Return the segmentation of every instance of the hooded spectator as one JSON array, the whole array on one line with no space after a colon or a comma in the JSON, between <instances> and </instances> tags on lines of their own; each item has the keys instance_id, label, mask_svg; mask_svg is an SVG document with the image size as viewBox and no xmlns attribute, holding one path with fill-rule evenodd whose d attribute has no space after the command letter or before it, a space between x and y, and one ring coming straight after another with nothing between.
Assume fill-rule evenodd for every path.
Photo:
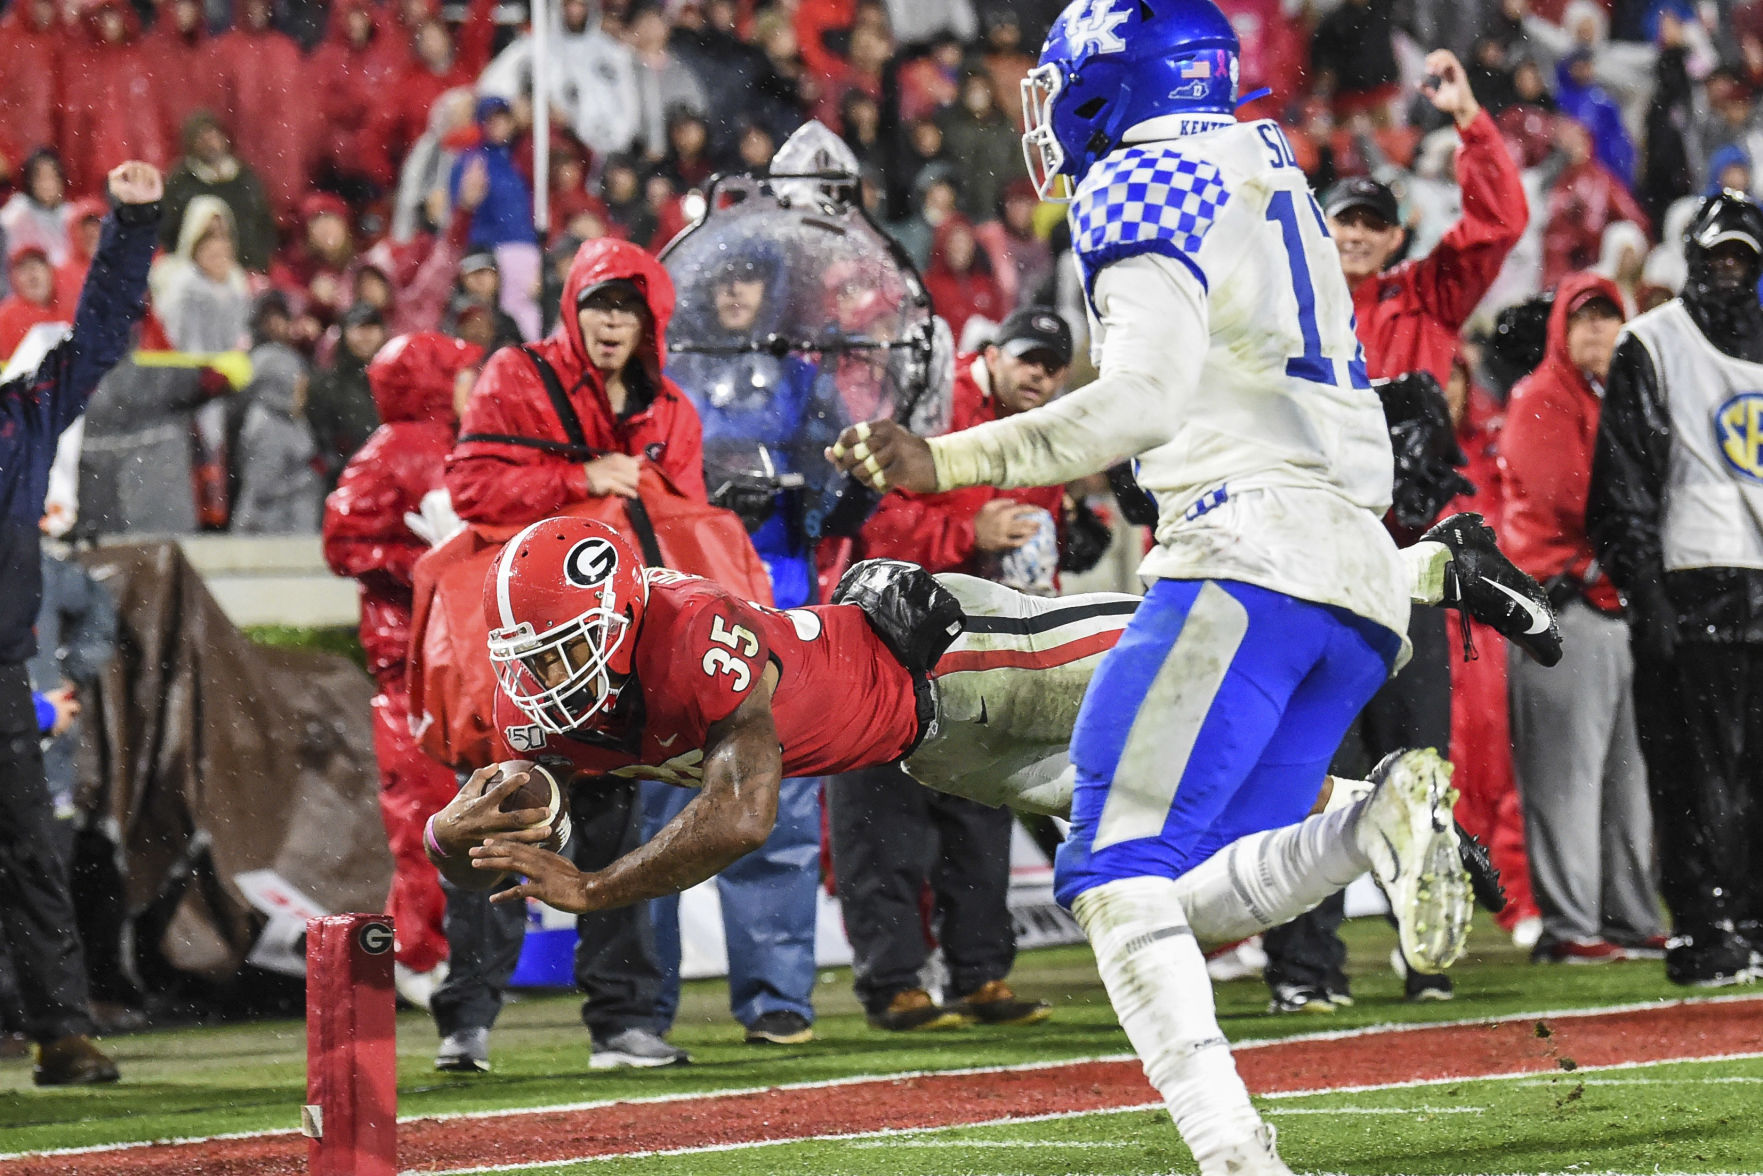
<instances>
[{"instance_id":1,"label":"hooded spectator","mask_svg":"<svg viewBox=\"0 0 1763 1176\"><path fill-rule=\"evenodd\" d=\"M375 95L372 120L367 131L374 141L368 153L376 161L384 160L384 170L374 178L382 188L394 180L394 162L405 159L415 144L431 128L431 112L444 93L473 86L483 63L471 64L459 53L447 25L438 18L430 18L417 28L413 36L414 58L393 81L387 91Z\"/></svg>"},{"instance_id":2,"label":"hooded spectator","mask_svg":"<svg viewBox=\"0 0 1763 1176\"><path fill-rule=\"evenodd\" d=\"M15 0L0 16L0 59L6 66L0 73L0 126L23 150L58 142L62 113L57 101L62 65L68 39L60 20L57 0Z\"/></svg>"},{"instance_id":3,"label":"hooded spectator","mask_svg":"<svg viewBox=\"0 0 1763 1176\"><path fill-rule=\"evenodd\" d=\"M269 202L279 220L291 222L307 189L323 114L322 104L313 100L311 79L297 43L271 26L272 0L236 0L236 20L231 30L215 38L212 53L226 102L222 117L239 142L250 144L250 157L256 161Z\"/></svg>"},{"instance_id":4,"label":"hooded spectator","mask_svg":"<svg viewBox=\"0 0 1763 1176\"><path fill-rule=\"evenodd\" d=\"M66 260L68 207L66 203L67 184L60 157L51 148L40 148L27 157L19 172L19 187L0 209L0 230L9 251L32 246L41 250L54 266Z\"/></svg>"},{"instance_id":5,"label":"hooded spectator","mask_svg":"<svg viewBox=\"0 0 1763 1176\"><path fill-rule=\"evenodd\" d=\"M361 608L360 639L378 690L373 704L375 752L380 772L380 807L395 865L389 907L397 926L396 960L404 969L438 979L433 970L448 954L442 919L446 903L422 844L424 821L456 792L456 777L417 748L409 720L407 669L414 564L430 547L405 520L421 512L425 496L442 489L444 465L480 356L477 348L427 332L393 338L366 369L382 424L344 470L336 491L327 499L323 527L324 555L333 572L359 580Z\"/></svg>"},{"instance_id":6,"label":"hooded spectator","mask_svg":"<svg viewBox=\"0 0 1763 1176\"><path fill-rule=\"evenodd\" d=\"M958 341L962 340L970 320L977 318L996 324L1002 321L1009 308L984 252L979 249L971 222L960 216L952 216L938 228L924 282L936 313L946 320Z\"/></svg>"},{"instance_id":7,"label":"hooded spectator","mask_svg":"<svg viewBox=\"0 0 1763 1176\"><path fill-rule=\"evenodd\" d=\"M1663 948L1646 772L1636 731L1632 691L1634 668L1620 594L1601 569L1586 527L1587 500L1604 391L1623 314L1616 285L1594 274L1576 272L1562 279L1549 320L1547 354L1541 366L1512 389L1501 461L1508 489L1502 534L1514 563L1550 588L1559 625L1574 649L1575 671L1565 682L1523 658L1511 658L1512 741L1543 934L1531 959L1585 963L1625 958L1626 948Z\"/></svg>"},{"instance_id":8,"label":"hooded spectator","mask_svg":"<svg viewBox=\"0 0 1763 1176\"><path fill-rule=\"evenodd\" d=\"M386 96L396 93L393 84L406 67L406 50L384 32L382 11L372 0L341 0L332 7L329 34L306 64L313 92L324 108L323 132L318 151L319 170L341 191L365 197L390 184L395 176L385 152L387 145L375 121L388 104Z\"/></svg>"},{"instance_id":9,"label":"hooded spectator","mask_svg":"<svg viewBox=\"0 0 1763 1176\"><path fill-rule=\"evenodd\" d=\"M147 46L142 45L139 16L128 0L92 0L81 11L82 39L77 40L65 58L60 99L63 114L59 144L64 153L69 187L79 193L102 191L108 170L120 159L140 159L168 167L173 154L172 140L163 123L161 88L173 82L163 77Z\"/></svg>"},{"instance_id":10,"label":"hooded spectator","mask_svg":"<svg viewBox=\"0 0 1763 1176\"><path fill-rule=\"evenodd\" d=\"M240 348L247 341L250 294L246 276L236 253L236 230L230 208L216 196L196 196L185 209L175 252L155 263L151 284L157 313L174 348L196 352L216 352Z\"/></svg>"},{"instance_id":11,"label":"hooded spectator","mask_svg":"<svg viewBox=\"0 0 1763 1176\"><path fill-rule=\"evenodd\" d=\"M449 198L457 203L462 174L472 161L481 159L488 181L488 192L474 214L468 241L472 247L490 249L506 243L533 243L534 232L531 220L532 192L528 179L515 164L513 153L516 123L511 105L501 97L489 96L478 99L473 116L481 138L478 145L460 154L452 166L449 181Z\"/></svg>"},{"instance_id":12,"label":"hooded spectator","mask_svg":"<svg viewBox=\"0 0 1763 1176\"><path fill-rule=\"evenodd\" d=\"M248 389L249 401L238 443L240 488L231 530L243 534L318 534L323 485L313 467L317 451L304 415L308 386L306 365L297 352L271 343L252 351L253 380Z\"/></svg>"},{"instance_id":13,"label":"hooded spectator","mask_svg":"<svg viewBox=\"0 0 1763 1176\"><path fill-rule=\"evenodd\" d=\"M826 82L814 107L815 117L836 132L843 130L838 124L838 111L845 95L853 90L861 91L880 101L883 96L884 74L892 62L895 45L884 21L868 20L853 26L850 35L850 50L848 58Z\"/></svg>"},{"instance_id":14,"label":"hooded spectator","mask_svg":"<svg viewBox=\"0 0 1763 1176\"><path fill-rule=\"evenodd\" d=\"M0 365L9 358L27 333L36 325L71 319L72 309L64 311L56 305L54 272L44 251L33 244L13 249L8 260L9 276L12 293L0 302Z\"/></svg>"},{"instance_id":15,"label":"hooded spectator","mask_svg":"<svg viewBox=\"0 0 1763 1176\"><path fill-rule=\"evenodd\" d=\"M959 215L957 208L957 190L945 167L939 166L922 171L915 194L914 213L888 226L888 232L903 248L921 273L929 266L937 233L948 220Z\"/></svg>"},{"instance_id":16,"label":"hooded spectator","mask_svg":"<svg viewBox=\"0 0 1763 1176\"><path fill-rule=\"evenodd\" d=\"M388 338L381 312L366 303L357 303L346 312L340 321L340 338L328 365L319 370L313 382L305 417L317 450L317 461L327 489L334 488L345 464L361 447L380 423L366 371L366 367Z\"/></svg>"},{"instance_id":17,"label":"hooded spectator","mask_svg":"<svg viewBox=\"0 0 1763 1176\"><path fill-rule=\"evenodd\" d=\"M1553 287L1565 274L1592 266L1597 260L1605 229L1615 221L1629 220L1646 229L1650 223L1624 183L1593 155L1591 139L1585 127L1569 118L1557 119L1557 138L1567 156L1567 165L1549 194L1545 217L1543 287Z\"/></svg>"},{"instance_id":18,"label":"hooded spectator","mask_svg":"<svg viewBox=\"0 0 1763 1176\"><path fill-rule=\"evenodd\" d=\"M1609 225L1603 234L1598 261L1593 272L1613 283L1621 294L1619 307L1625 320L1638 312L1643 270L1648 253L1648 242L1644 231L1636 224L1626 221L1617 221Z\"/></svg>"},{"instance_id":19,"label":"hooded spectator","mask_svg":"<svg viewBox=\"0 0 1763 1176\"><path fill-rule=\"evenodd\" d=\"M653 257L635 245L611 239L583 244L563 289L560 328L530 349L553 369L579 419L587 446L608 454L585 462L542 449L499 441L462 440L448 460L447 484L456 510L467 520L491 523L526 523L553 513L565 504L597 495L634 496L641 462L652 463L686 494L704 499L701 427L689 400L661 373L667 327L676 303L672 280ZM509 347L490 359L462 423L462 436L524 437L546 442L569 442L531 356Z\"/></svg>"},{"instance_id":20,"label":"hooded spectator","mask_svg":"<svg viewBox=\"0 0 1763 1176\"><path fill-rule=\"evenodd\" d=\"M1556 100L1561 113L1581 123L1591 134L1598 159L1626 185L1632 183L1635 173L1636 149L1623 124L1620 109L1617 104L1594 79L1591 52L1582 50L1571 54L1557 68Z\"/></svg>"},{"instance_id":21,"label":"hooded spectator","mask_svg":"<svg viewBox=\"0 0 1763 1176\"><path fill-rule=\"evenodd\" d=\"M154 23L142 43L163 78L175 79L175 83L159 86L160 120L168 142L182 143L185 154L190 154L189 120L198 110L217 111L225 108L226 97L220 65L215 59L202 0L164 0L158 5ZM164 240L168 244L175 239L175 228Z\"/></svg>"},{"instance_id":22,"label":"hooded spectator","mask_svg":"<svg viewBox=\"0 0 1763 1176\"><path fill-rule=\"evenodd\" d=\"M162 248L171 248L179 238L186 207L200 194L218 198L229 207L237 232L239 262L245 269L260 273L267 272L276 242L275 220L259 174L235 155L229 138L218 117L205 109L193 112L183 125L182 138L185 155L167 177L160 241Z\"/></svg>"},{"instance_id":23,"label":"hooded spectator","mask_svg":"<svg viewBox=\"0 0 1763 1176\"><path fill-rule=\"evenodd\" d=\"M88 197L70 202L68 209L68 238L66 259L56 270L56 301L70 310L77 305L78 297L100 239L102 220L107 211L107 204L102 198Z\"/></svg>"},{"instance_id":24,"label":"hooded spectator","mask_svg":"<svg viewBox=\"0 0 1763 1176\"><path fill-rule=\"evenodd\" d=\"M549 41L552 108L598 157L629 149L642 132L641 109L635 57L630 49L601 28L601 18L589 0L560 0L552 9L554 24ZM531 93L533 44L530 32L515 39L487 68L477 82L480 95L503 97L510 102Z\"/></svg>"},{"instance_id":25,"label":"hooded spectator","mask_svg":"<svg viewBox=\"0 0 1763 1176\"><path fill-rule=\"evenodd\" d=\"M428 114L427 130L412 146L402 165L394 203L391 238L400 243L409 242L425 230L447 224L452 211L449 194L450 173L459 153L475 144L476 130L474 120L475 99L470 88L460 87L447 91L435 100Z\"/></svg>"}]
</instances>

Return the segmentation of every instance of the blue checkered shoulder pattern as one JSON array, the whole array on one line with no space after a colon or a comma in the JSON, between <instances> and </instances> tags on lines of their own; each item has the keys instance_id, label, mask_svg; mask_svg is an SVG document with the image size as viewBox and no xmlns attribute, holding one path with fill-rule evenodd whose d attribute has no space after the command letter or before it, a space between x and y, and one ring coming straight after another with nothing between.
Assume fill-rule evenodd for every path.
<instances>
[{"instance_id":1,"label":"blue checkered shoulder pattern","mask_svg":"<svg viewBox=\"0 0 1763 1176\"><path fill-rule=\"evenodd\" d=\"M1142 253L1159 253L1185 263L1204 287L1208 283L1194 256L1230 195L1215 164L1188 156L1160 145L1126 148L1103 159L1084 178L1070 208L1073 247L1083 269L1087 291L1092 291L1096 275L1108 264Z\"/></svg>"}]
</instances>

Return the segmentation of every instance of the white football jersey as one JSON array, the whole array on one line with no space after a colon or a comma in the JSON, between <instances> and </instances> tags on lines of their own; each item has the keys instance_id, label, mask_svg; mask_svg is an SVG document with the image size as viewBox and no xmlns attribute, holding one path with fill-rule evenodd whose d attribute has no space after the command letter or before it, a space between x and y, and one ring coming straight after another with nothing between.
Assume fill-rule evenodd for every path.
<instances>
[{"instance_id":1,"label":"white football jersey","mask_svg":"<svg viewBox=\"0 0 1763 1176\"><path fill-rule=\"evenodd\" d=\"M933 441L940 480L1020 485L1062 481L1130 456L1158 506L1157 546L1141 565L1147 577L1236 579L1348 610L1404 634L1408 616L1408 580L1381 520L1391 501L1393 463L1382 407L1365 374L1349 293L1326 222L1278 124L1258 120L1179 138L1125 145L1091 167L1078 186L1070 210L1073 245L1088 297L1100 379L1044 408Z\"/></svg>"},{"instance_id":2,"label":"white football jersey","mask_svg":"<svg viewBox=\"0 0 1763 1176\"><path fill-rule=\"evenodd\" d=\"M1340 604L1404 633L1409 605L1398 571L1386 577L1385 591L1364 592L1355 584L1379 567L1395 568L1394 547L1380 521L1390 505L1393 465L1385 416L1367 377L1348 290L1324 217L1279 125L1263 119L1188 138L1125 146L1088 171L1071 204L1073 244L1096 313L1096 282L1111 278L1126 286L1137 280L1126 259L1140 257L1180 271L1168 279L1198 284L1205 296L1207 340L1099 314L1092 323L1093 347L1105 372L1114 350L1153 348L1138 361L1191 371L1202 349L1197 385L1171 442L1138 455L1139 480L1159 502L1158 544L1143 566L1148 575L1233 575L1300 596ZM1121 309L1129 313L1137 300L1127 291Z\"/></svg>"}]
</instances>

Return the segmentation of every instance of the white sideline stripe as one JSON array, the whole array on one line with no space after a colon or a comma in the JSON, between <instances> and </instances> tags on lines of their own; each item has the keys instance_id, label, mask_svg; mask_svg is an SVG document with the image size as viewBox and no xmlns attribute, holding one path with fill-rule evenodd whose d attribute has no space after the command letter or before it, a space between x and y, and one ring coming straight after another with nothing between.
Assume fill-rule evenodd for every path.
<instances>
[{"instance_id":1,"label":"white sideline stripe","mask_svg":"<svg viewBox=\"0 0 1763 1176\"><path fill-rule=\"evenodd\" d=\"M1517 1079L1539 1079L1535 1070L1524 1070L1442 1078L1417 1079L1405 1081L1271 1093L1254 1097L1270 1100L1305 1098L1337 1094L1403 1089L1481 1081L1503 1081ZM1571 1071L1557 1071L1554 1078L1571 1080L1584 1073L1598 1073L1655 1067L1663 1065L1712 1063L1763 1058L1763 1051L1720 1054L1647 1061L1629 1061L1593 1066L1583 1066Z\"/></svg>"},{"instance_id":2,"label":"white sideline stripe","mask_svg":"<svg viewBox=\"0 0 1763 1176\"><path fill-rule=\"evenodd\" d=\"M1484 1114L1488 1109L1484 1107L1422 1106L1420 1107L1271 1107L1266 1109L1267 1114L1296 1115L1425 1115L1448 1114Z\"/></svg>"},{"instance_id":3,"label":"white sideline stripe","mask_svg":"<svg viewBox=\"0 0 1763 1176\"><path fill-rule=\"evenodd\" d=\"M738 1097L777 1091L822 1090L867 1083L899 1081L938 1076L957 1077L1030 1072L1089 1064L1135 1061L1134 1054L1111 1054L996 1066L881 1073L795 1083L671 1093L662 1095L538 1105L479 1111L401 1115L398 1122L471 1120L599 1109L610 1106L660 1104L723 1097ZM1500 1024L1526 1020L1574 1018L1671 1008L1691 1005L1763 1002L1763 996L1753 994L1727 995L1528 1012L1441 1022L1389 1023L1282 1037L1254 1038L1230 1043L1233 1052L1269 1047L1285 1042L1334 1041L1385 1033ZM123 1142L67 1148L0 1153L0 1161L53 1156L97 1154L159 1146L176 1146L300 1134L296 1128L288 1128ZM1700 1058L1672 1059L1583 1068L1583 1072L1689 1062L1745 1059L1763 1054L1731 1054ZM1257 1096L1268 1098L1292 1098L1365 1089L1383 1089L1464 1079L1426 1080L1382 1086L1335 1088ZM1526 1071L1521 1077L1536 1078L1535 1071ZM1503 1078L1520 1076L1500 1074L1488 1077ZM1573 1176L1597 1176L1590 1173L1577 1173ZM1005 1121L1026 1122L1033 1119L1014 1119Z\"/></svg>"},{"instance_id":4,"label":"white sideline stripe","mask_svg":"<svg viewBox=\"0 0 1763 1176\"><path fill-rule=\"evenodd\" d=\"M1009 1149L1058 1148L1067 1149L1104 1149L1137 1146L1124 1141L1071 1141L1018 1139L1014 1140L963 1140L868 1140L852 1144L853 1149L936 1148L965 1147L978 1148Z\"/></svg>"},{"instance_id":5,"label":"white sideline stripe","mask_svg":"<svg viewBox=\"0 0 1763 1176\"><path fill-rule=\"evenodd\" d=\"M441 1170L408 1170L401 1176L487 1176L494 1173L536 1171L597 1162L719 1153L784 1145L883 1139L980 1128L1162 1110L1161 1101L1083 1111L1062 1112L1023 1117L1009 1117L973 1123L747 1141L690 1147L611 1153L532 1163L516 1163ZM1505 1080L1535 1077L1535 1071L1513 1072L1371 1084L1257 1096L1266 1100L1370 1092L1469 1082ZM1576 1073L1628 1069L1671 1064L1715 1062L1763 1057L1763 1052L1730 1054L1584 1067ZM1605 1174L1570 1171L1552 1176L1619 1176L1614 1173ZM1269 1107L1268 1114L1304 1113L1301 1109ZM1316 1108L1310 1113L1355 1113L1350 1109ZM1692 1174L1648 1173L1635 1176L1688 1176ZM1550 1173L1511 1173L1511 1176L1546 1176ZM1743 1176L1747 1174L1693 1174L1699 1176ZM1399 1108L1399 1114L1422 1113L1410 1108Z\"/></svg>"},{"instance_id":6,"label":"white sideline stripe","mask_svg":"<svg viewBox=\"0 0 1763 1176\"><path fill-rule=\"evenodd\" d=\"M1720 1077L1641 1078L1587 1079L1580 1084L1588 1086L1694 1085L1707 1084L1763 1084L1763 1077L1726 1076ZM1548 1080L1535 1080L1519 1084L1526 1086L1544 1086L1558 1084L1562 1075Z\"/></svg>"}]
</instances>

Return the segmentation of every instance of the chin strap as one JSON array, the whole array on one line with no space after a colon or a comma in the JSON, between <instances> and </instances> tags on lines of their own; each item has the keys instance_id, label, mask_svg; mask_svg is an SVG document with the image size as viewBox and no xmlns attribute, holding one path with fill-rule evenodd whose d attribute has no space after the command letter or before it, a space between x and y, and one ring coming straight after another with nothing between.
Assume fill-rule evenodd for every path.
<instances>
[{"instance_id":1,"label":"chin strap","mask_svg":"<svg viewBox=\"0 0 1763 1176\"><path fill-rule=\"evenodd\" d=\"M1239 110L1243 107L1273 93L1270 87L1262 87L1238 99L1234 108Z\"/></svg>"}]
</instances>

